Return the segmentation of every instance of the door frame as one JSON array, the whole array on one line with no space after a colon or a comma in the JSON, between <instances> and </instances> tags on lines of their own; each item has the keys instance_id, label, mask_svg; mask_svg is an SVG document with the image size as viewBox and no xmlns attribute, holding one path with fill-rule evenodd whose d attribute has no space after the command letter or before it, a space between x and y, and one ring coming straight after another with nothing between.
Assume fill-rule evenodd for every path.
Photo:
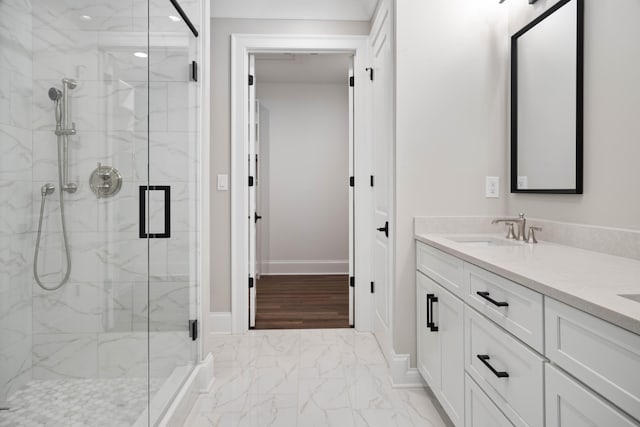
<instances>
[{"instance_id":1,"label":"door frame","mask_svg":"<svg viewBox=\"0 0 640 427\"><path fill-rule=\"evenodd\" d=\"M248 152L246 143L248 136L248 94L249 54L258 53L305 52L350 53L354 55L355 84L354 91L354 143L355 211L358 219L355 224L354 237L355 312L354 327L359 331L373 331L373 298L370 292L371 266L372 193L369 183L372 168L371 161L370 90L368 74L365 70L369 63L368 36L284 35L231 34L231 329L232 333L242 333L249 330L248 284L249 238L246 222L248 209Z\"/></svg>"}]
</instances>

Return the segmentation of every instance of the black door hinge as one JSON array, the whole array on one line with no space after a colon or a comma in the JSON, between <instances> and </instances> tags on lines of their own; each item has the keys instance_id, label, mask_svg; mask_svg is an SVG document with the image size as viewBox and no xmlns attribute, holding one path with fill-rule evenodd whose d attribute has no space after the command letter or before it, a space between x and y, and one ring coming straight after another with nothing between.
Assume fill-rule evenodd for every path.
<instances>
[{"instance_id":1,"label":"black door hinge","mask_svg":"<svg viewBox=\"0 0 640 427\"><path fill-rule=\"evenodd\" d=\"M372 295L375 291L375 284L372 280L370 283L371 289L371 290Z\"/></svg>"},{"instance_id":2,"label":"black door hinge","mask_svg":"<svg viewBox=\"0 0 640 427\"><path fill-rule=\"evenodd\" d=\"M254 77L253 75L249 75L248 78L248 84L249 86L253 86L254 84Z\"/></svg>"},{"instance_id":3,"label":"black door hinge","mask_svg":"<svg viewBox=\"0 0 640 427\"><path fill-rule=\"evenodd\" d=\"M254 185L254 178L253 176L249 176L248 179L248 185L249 187L253 187Z\"/></svg>"},{"instance_id":4,"label":"black door hinge","mask_svg":"<svg viewBox=\"0 0 640 427\"><path fill-rule=\"evenodd\" d=\"M197 340L198 336L198 320L196 319L194 320L189 320L189 334L190 338L194 341Z\"/></svg>"},{"instance_id":5,"label":"black door hinge","mask_svg":"<svg viewBox=\"0 0 640 427\"><path fill-rule=\"evenodd\" d=\"M355 277L353 276L352 275L349 279L350 288L351 287L355 287Z\"/></svg>"},{"instance_id":6,"label":"black door hinge","mask_svg":"<svg viewBox=\"0 0 640 427\"><path fill-rule=\"evenodd\" d=\"M195 82L199 81L198 80L198 65L196 61L192 61L190 65L190 79Z\"/></svg>"},{"instance_id":7,"label":"black door hinge","mask_svg":"<svg viewBox=\"0 0 640 427\"><path fill-rule=\"evenodd\" d=\"M355 177L353 176L352 175L349 179L349 183L350 187L354 187L355 185Z\"/></svg>"},{"instance_id":8,"label":"black door hinge","mask_svg":"<svg viewBox=\"0 0 640 427\"><path fill-rule=\"evenodd\" d=\"M374 69L372 68L366 68L365 70L369 72L370 81L373 81L374 79Z\"/></svg>"},{"instance_id":9,"label":"black door hinge","mask_svg":"<svg viewBox=\"0 0 640 427\"><path fill-rule=\"evenodd\" d=\"M355 83L355 78L354 76L350 76L349 79L349 85L350 87L354 87Z\"/></svg>"},{"instance_id":10,"label":"black door hinge","mask_svg":"<svg viewBox=\"0 0 640 427\"><path fill-rule=\"evenodd\" d=\"M374 175L371 175L370 178L370 186L373 187L374 187Z\"/></svg>"},{"instance_id":11,"label":"black door hinge","mask_svg":"<svg viewBox=\"0 0 640 427\"><path fill-rule=\"evenodd\" d=\"M253 277L249 277L248 281L248 285L250 289L254 287L254 279Z\"/></svg>"}]
</instances>

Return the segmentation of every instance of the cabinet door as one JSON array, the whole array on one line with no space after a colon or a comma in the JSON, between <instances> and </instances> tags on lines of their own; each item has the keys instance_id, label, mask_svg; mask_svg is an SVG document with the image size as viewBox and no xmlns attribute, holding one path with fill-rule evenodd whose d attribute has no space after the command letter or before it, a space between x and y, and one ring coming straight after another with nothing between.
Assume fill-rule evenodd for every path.
<instances>
[{"instance_id":1,"label":"cabinet door","mask_svg":"<svg viewBox=\"0 0 640 427\"><path fill-rule=\"evenodd\" d=\"M433 320L438 329L440 348L441 372L441 404L455 425L460 427L464 421L464 361L463 342L464 320L463 315L465 306L461 300L437 284L435 294L437 301L433 305Z\"/></svg>"},{"instance_id":2,"label":"cabinet door","mask_svg":"<svg viewBox=\"0 0 640 427\"><path fill-rule=\"evenodd\" d=\"M631 427L640 425L582 385L558 369L547 364L545 368L546 380L546 427Z\"/></svg>"},{"instance_id":3,"label":"cabinet door","mask_svg":"<svg viewBox=\"0 0 640 427\"><path fill-rule=\"evenodd\" d=\"M441 385L440 358L440 351L439 334L431 330L426 324L429 320L428 313L429 303L427 295L436 293L436 284L431 280L418 271L416 279L417 288L417 315L418 322L417 326L418 350L418 370L437 396Z\"/></svg>"},{"instance_id":4,"label":"cabinet door","mask_svg":"<svg viewBox=\"0 0 640 427\"><path fill-rule=\"evenodd\" d=\"M466 375L465 380L466 414L465 412L465 427L513 427L513 425L497 407L486 395L470 376Z\"/></svg>"}]
</instances>

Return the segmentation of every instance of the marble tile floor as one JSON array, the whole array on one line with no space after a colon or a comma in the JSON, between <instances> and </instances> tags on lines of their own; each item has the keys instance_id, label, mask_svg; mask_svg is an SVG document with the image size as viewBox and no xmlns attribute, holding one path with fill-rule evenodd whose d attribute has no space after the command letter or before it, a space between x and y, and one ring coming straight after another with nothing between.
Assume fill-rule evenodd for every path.
<instances>
[{"instance_id":1,"label":"marble tile floor","mask_svg":"<svg viewBox=\"0 0 640 427\"><path fill-rule=\"evenodd\" d=\"M147 378L117 378L115 379L71 379L49 380L33 380L9 399L11 409L7 411L0 411L0 427L34 426L84 426L99 427L132 426L148 405ZM152 394L159 389L162 383L162 379L152 379L150 385Z\"/></svg>"},{"instance_id":2,"label":"marble tile floor","mask_svg":"<svg viewBox=\"0 0 640 427\"><path fill-rule=\"evenodd\" d=\"M393 389L390 382L389 371L375 338L370 333L359 333L351 329L320 330L255 331L241 335L222 335L211 337L206 344L206 351L213 352L215 363L215 382L210 392L198 398L185 424L189 427L228 426L245 426L254 427L273 426L292 427L296 426L379 427L403 426L442 427L451 425L441 417L428 392L422 389Z\"/></svg>"}]
</instances>

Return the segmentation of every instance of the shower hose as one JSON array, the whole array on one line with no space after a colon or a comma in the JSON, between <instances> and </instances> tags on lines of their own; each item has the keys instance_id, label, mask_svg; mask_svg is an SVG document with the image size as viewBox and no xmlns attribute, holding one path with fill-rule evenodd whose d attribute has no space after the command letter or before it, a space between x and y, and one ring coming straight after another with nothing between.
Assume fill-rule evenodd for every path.
<instances>
[{"instance_id":1,"label":"shower hose","mask_svg":"<svg viewBox=\"0 0 640 427\"><path fill-rule=\"evenodd\" d=\"M59 203L61 218L62 233L66 260L66 272L63 278L57 285L50 287L43 284L39 276L38 269L38 259L40 248L44 209L47 195L53 192L53 187L43 187L38 226L33 266L33 271L36 282L43 290L50 291L54 291L62 287L68 281L71 270L71 260L68 243L66 225L64 205L64 195L62 179L62 157L61 150L63 136L57 136L58 162L58 180L60 192Z\"/></svg>"}]
</instances>

